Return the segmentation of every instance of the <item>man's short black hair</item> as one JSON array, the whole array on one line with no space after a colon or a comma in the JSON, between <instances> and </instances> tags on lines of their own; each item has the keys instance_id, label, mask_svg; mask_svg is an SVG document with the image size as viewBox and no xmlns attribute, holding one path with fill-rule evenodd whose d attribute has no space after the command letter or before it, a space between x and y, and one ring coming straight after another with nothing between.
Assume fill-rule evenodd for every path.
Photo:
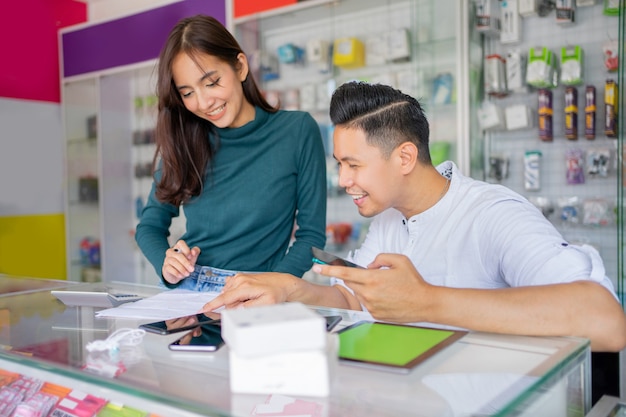
<instances>
[{"instance_id":1,"label":"man's short black hair","mask_svg":"<svg viewBox=\"0 0 626 417\"><path fill-rule=\"evenodd\" d=\"M387 159L400 144L409 141L416 145L419 153L418 159L423 163L432 163L428 147L429 141L429 125L421 105L416 99L392 87L386 85L352 81L343 84L336 89L331 98L330 111L331 122L336 126L359 129L365 133L368 143L378 147Z\"/></svg>"}]
</instances>

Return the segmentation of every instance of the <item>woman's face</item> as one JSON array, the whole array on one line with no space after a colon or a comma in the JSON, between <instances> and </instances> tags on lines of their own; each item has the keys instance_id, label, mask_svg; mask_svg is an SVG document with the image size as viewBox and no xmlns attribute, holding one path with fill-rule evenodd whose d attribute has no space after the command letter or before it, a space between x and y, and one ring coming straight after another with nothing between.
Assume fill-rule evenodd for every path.
<instances>
[{"instance_id":1,"label":"woman's face","mask_svg":"<svg viewBox=\"0 0 626 417\"><path fill-rule=\"evenodd\" d=\"M205 54L197 54L192 57L186 53L181 52L174 59L172 63L173 81L186 108L195 115L208 121L220 128L233 128L240 127L253 120L255 115L254 107L245 99L242 83L248 75L248 69L247 60L244 54L238 54L239 68L236 72L229 64L213 56Z\"/></svg>"}]
</instances>

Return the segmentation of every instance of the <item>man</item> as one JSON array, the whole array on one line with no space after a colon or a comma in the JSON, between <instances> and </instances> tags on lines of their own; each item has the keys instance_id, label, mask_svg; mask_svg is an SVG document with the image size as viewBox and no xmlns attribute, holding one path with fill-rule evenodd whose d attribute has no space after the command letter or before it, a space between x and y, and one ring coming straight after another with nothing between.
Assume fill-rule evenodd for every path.
<instances>
[{"instance_id":1,"label":"man","mask_svg":"<svg viewBox=\"0 0 626 417\"><path fill-rule=\"evenodd\" d=\"M335 278L334 286L320 286L286 274L239 274L229 279L222 293L202 309L207 312L223 306L229 308L290 301L298 301L312 305L368 310L376 319L397 322L429 322L487 332L543 336L568 335L589 338L594 351L618 351L626 347L626 317L617 299L598 252L590 246L569 245L541 212L524 198L503 186L481 182L464 176L451 161L434 168L428 149L429 127L421 106L415 99L388 86L351 82L338 87L332 98L330 112L334 126L334 156L339 165L340 183L352 197L361 215L374 218L364 243L350 259L358 265L367 265L367 269L315 264L313 271Z\"/></svg>"}]
</instances>

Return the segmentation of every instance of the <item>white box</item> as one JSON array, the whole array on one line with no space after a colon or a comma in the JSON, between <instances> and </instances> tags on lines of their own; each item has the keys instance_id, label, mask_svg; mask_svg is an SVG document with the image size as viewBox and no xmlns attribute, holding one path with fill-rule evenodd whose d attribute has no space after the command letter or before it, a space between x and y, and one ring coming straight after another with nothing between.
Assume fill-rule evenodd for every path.
<instances>
[{"instance_id":1,"label":"white box","mask_svg":"<svg viewBox=\"0 0 626 417\"><path fill-rule=\"evenodd\" d=\"M279 352L267 355L250 357L241 355L231 349L229 353L230 381L230 388L233 393L259 393L316 396L328 396L330 391L330 371L329 356L326 350L313 350L285 352Z\"/></svg>"},{"instance_id":2,"label":"white box","mask_svg":"<svg viewBox=\"0 0 626 417\"><path fill-rule=\"evenodd\" d=\"M526 66L526 57L518 50L507 51L505 69L507 89L510 91L527 93L528 89L526 82L525 70Z\"/></svg>"},{"instance_id":3,"label":"white box","mask_svg":"<svg viewBox=\"0 0 626 417\"><path fill-rule=\"evenodd\" d=\"M386 60L392 62L397 62L409 60L411 56L410 32L405 27L388 32L386 36L387 42Z\"/></svg>"},{"instance_id":4,"label":"white box","mask_svg":"<svg viewBox=\"0 0 626 417\"><path fill-rule=\"evenodd\" d=\"M490 102L486 102L477 110L477 114L480 127L484 130L495 130L504 128L505 124L503 112L501 108Z\"/></svg>"},{"instance_id":5,"label":"white box","mask_svg":"<svg viewBox=\"0 0 626 417\"><path fill-rule=\"evenodd\" d=\"M279 352L325 350L326 346L326 327L324 318L301 303L293 302L272 305L239 309L224 310L221 315L222 336L231 351L242 357L252 357L275 354Z\"/></svg>"},{"instance_id":6,"label":"white box","mask_svg":"<svg viewBox=\"0 0 626 417\"><path fill-rule=\"evenodd\" d=\"M512 130L528 128L532 127L532 118L531 111L529 107L523 104L506 107L505 112L506 127L508 130Z\"/></svg>"},{"instance_id":7,"label":"white box","mask_svg":"<svg viewBox=\"0 0 626 417\"><path fill-rule=\"evenodd\" d=\"M518 12L522 17L537 16L537 0L519 0L518 7Z\"/></svg>"},{"instance_id":8,"label":"white box","mask_svg":"<svg viewBox=\"0 0 626 417\"><path fill-rule=\"evenodd\" d=\"M386 61L387 40L384 34L377 34L369 36L365 40L365 58L367 66L383 65Z\"/></svg>"},{"instance_id":9,"label":"white box","mask_svg":"<svg viewBox=\"0 0 626 417\"><path fill-rule=\"evenodd\" d=\"M518 12L518 7L517 0L508 0L505 2L500 2L501 8L500 12L501 20L501 25L500 42L504 44L507 43L519 43L522 39L521 28L522 28L520 15Z\"/></svg>"}]
</instances>

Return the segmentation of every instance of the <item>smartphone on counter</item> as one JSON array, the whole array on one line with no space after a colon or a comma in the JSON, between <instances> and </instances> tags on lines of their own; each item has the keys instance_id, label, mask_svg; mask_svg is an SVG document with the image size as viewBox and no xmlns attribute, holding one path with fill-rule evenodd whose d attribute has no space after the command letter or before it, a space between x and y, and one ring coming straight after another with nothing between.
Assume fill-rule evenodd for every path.
<instances>
[{"instance_id":1,"label":"smartphone on counter","mask_svg":"<svg viewBox=\"0 0 626 417\"><path fill-rule=\"evenodd\" d=\"M316 247L312 247L312 252L313 256L312 260L314 263L330 265L343 266L360 268L364 268L354 263L330 253Z\"/></svg>"},{"instance_id":2,"label":"smartphone on counter","mask_svg":"<svg viewBox=\"0 0 626 417\"><path fill-rule=\"evenodd\" d=\"M329 332L335 328L338 323L342 321L342 317L338 315L332 315L330 316L324 316L326 321L326 330Z\"/></svg>"},{"instance_id":3,"label":"smartphone on counter","mask_svg":"<svg viewBox=\"0 0 626 417\"><path fill-rule=\"evenodd\" d=\"M169 345L169 349L173 351L200 352L214 352L224 345L224 342L221 336L221 324L217 322L199 325L191 331Z\"/></svg>"},{"instance_id":4,"label":"smartphone on counter","mask_svg":"<svg viewBox=\"0 0 626 417\"><path fill-rule=\"evenodd\" d=\"M219 323L220 317L220 313L210 313L209 315L202 313L198 313L198 314L162 321L153 322L139 325L139 328L149 332L164 335L166 335L178 332L190 330L204 324Z\"/></svg>"}]
</instances>

